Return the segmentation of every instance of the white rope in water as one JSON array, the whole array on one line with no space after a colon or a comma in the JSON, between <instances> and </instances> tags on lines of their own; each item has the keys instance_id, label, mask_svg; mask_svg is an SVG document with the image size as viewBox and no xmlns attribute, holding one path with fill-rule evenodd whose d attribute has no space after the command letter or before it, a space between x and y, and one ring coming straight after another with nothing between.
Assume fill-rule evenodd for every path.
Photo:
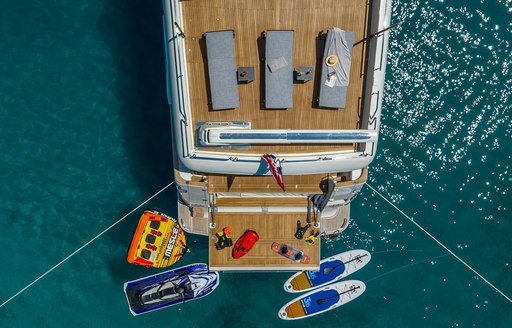
<instances>
[{"instance_id":1,"label":"white rope in water","mask_svg":"<svg viewBox=\"0 0 512 328\"><path fill-rule=\"evenodd\" d=\"M445 253L443 254L432 257L416 262L410 263L406 265L396 268L384 273L369 279L364 282L367 283L382 277L401 270L412 266L416 265L439 258L446 256L448 256L451 254ZM372 254L376 254L376 252L372 252Z\"/></svg>"},{"instance_id":2,"label":"white rope in water","mask_svg":"<svg viewBox=\"0 0 512 328\"><path fill-rule=\"evenodd\" d=\"M173 181L154 194L135 208L100 233L65 258L36 279L15 294L1 304L0 307L1 308L8 303L13 299L22 293L40 280L55 269L68 260L84 248L86 247L105 233L118 224L133 213L152 199L161 193L175 183Z\"/></svg>"},{"instance_id":3,"label":"white rope in water","mask_svg":"<svg viewBox=\"0 0 512 328\"><path fill-rule=\"evenodd\" d=\"M479 273L447 247L421 226L410 217L401 210L389 200L370 185L367 183L366 185L378 195L404 216L421 230L436 242L454 257L463 264L474 273L501 295L510 302L512 303L512 299L505 294L499 289L496 287Z\"/></svg>"}]
</instances>

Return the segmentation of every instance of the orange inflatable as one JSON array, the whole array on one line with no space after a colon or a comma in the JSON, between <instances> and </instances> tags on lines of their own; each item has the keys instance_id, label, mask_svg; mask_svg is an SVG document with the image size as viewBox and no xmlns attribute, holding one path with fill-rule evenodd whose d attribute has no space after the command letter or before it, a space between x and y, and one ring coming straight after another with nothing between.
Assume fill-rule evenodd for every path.
<instances>
[{"instance_id":1,"label":"orange inflatable","mask_svg":"<svg viewBox=\"0 0 512 328\"><path fill-rule=\"evenodd\" d=\"M140 219L137 227L134 233L130 247L128 251L127 261L133 264L159 268L170 266L178 261L187 250L185 233L178 223L176 219L154 210L145 210Z\"/></svg>"}]
</instances>

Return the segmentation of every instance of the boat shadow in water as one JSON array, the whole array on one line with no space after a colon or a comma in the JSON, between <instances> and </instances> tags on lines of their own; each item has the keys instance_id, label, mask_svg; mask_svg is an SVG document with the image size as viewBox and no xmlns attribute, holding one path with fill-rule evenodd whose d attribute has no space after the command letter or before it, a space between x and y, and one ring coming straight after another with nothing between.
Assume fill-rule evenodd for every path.
<instances>
[{"instance_id":1,"label":"boat shadow in water","mask_svg":"<svg viewBox=\"0 0 512 328\"><path fill-rule=\"evenodd\" d=\"M169 108L167 100L164 59L165 55L164 51L161 2L112 0L116 3L107 7L97 23L97 28L112 58L117 77L111 86L111 93L121 101L122 110L111 115L118 115L122 125L124 148L119 150L125 153L130 167L131 177L126 177L134 182L134 187L139 189L138 194L149 197L173 180L172 146ZM133 213L110 231L108 235L115 248L110 253L106 262L115 280L121 282L139 275L146 269L128 264L126 258L127 250L141 213L147 207L158 208L172 216L177 216L176 201L176 189L172 186L139 210ZM117 216L112 222L124 216L140 203L129 203L118 209ZM120 8L125 14L120 16L114 8ZM146 199L140 198L140 202Z\"/></svg>"},{"instance_id":2,"label":"boat shadow in water","mask_svg":"<svg viewBox=\"0 0 512 328\"><path fill-rule=\"evenodd\" d=\"M120 115L124 125L123 136L125 146L123 151L127 154L129 162L131 166L132 178L145 195L150 195L161 188L173 178L172 148L169 106L167 102L164 59L165 55L163 38L162 15L161 2L130 1L114 0L116 4L109 7L98 22L98 28L105 41L105 45L110 51L117 73L117 78L112 88L124 105ZM126 15L119 15L110 8L122 8Z\"/></svg>"}]
</instances>

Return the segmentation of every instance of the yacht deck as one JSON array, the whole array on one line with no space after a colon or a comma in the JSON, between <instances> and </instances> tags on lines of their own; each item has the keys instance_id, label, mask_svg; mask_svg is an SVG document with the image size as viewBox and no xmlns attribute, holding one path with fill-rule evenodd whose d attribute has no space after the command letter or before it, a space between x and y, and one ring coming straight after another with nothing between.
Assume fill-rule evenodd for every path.
<instances>
[{"instance_id":1,"label":"yacht deck","mask_svg":"<svg viewBox=\"0 0 512 328\"><path fill-rule=\"evenodd\" d=\"M366 143L364 137L329 139L327 134L334 134L340 130L373 130L368 126L379 123L373 117L379 113L379 92L373 99L375 55L368 53L376 49L376 43L363 41L370 25L370 8L380 8L381 1L349 0L178 0L177 11L172 11L173 21L180 22L172 29L181 31L167 42L175 47L170 58L178 58L179 70L173 70L175 63L171 62L171 68L179 83L172 96L180 101L174 109L179 117L173 120L175 132L181 139L180 157L192 172L192 177L186 172L176 180L187 189L181 195L191 202L183 205L183 220L188 220L184 226L197 233L209 236L209 264L211 270L318 270L320 259L320 237L313 246L294 237L298 220L305 226L308 206L308 195L324 193L326 178L334 178L337 187L354 190L366 180L366 168L357 179L357 169L367 165L365 158L357 154ZM265 32L271 30L293 30L292 68L311 67L314 77L308 82L294 81L292 88L293 107L285 109L266 109L264 101L265 85ZM320 76L324 60L325 32L334 27L354 33L354 45L351 52L351 65L345 107L337 109L319 108L318 103L321 81ZM309 133L310 139L297 136L284 139L277 137L275 144L253 144L239 147L205 146L200 144L197 133L203 122L247 122L252 130L281 130L279 134L308 130L333 130ZM216 234L227 226L232 227L231 237L234 243L249 229L258 232L259 240L248 254L238 260L231 257L232 247L215 250ZM267 152L285 157L291 170L285 177L286 193L281 190L270 175L244 176L263 171L261 161L254 160ZM235 67L254 67L254 78L252 82L234 84L228 72L232 70L232 55L224 65L217 65L217 59L223 60L222 49L231 49L231 33L208 33L209 53L206 48L205 32L233 30ZM311 259L307 265L292 261L272 251L271 246L275 241L304 251ZM347 206L318 219L334 230L347 225L350 208ZM209 68L220 74L211 77L229 76L220 81L230 81L228 87L214 88L217 110L213 110L209 72ZM224 100L225 89L239 92L239 105L236 109L221 109L238 104L230 99L220 106L218 99ZM289 80L284 80L285 92L271 96L279 100L282 93L289 95ZM277 132L259 131L267 135L259 140L273 140ZM276 59L286 59L285 64L289 73L290 57L288 46L285 55ZM204 132L205 144L217 139L208 132ZM229 39L211 39L212 35L228 35ZM337 198L345 200L343 192L350 196L350 191L342 190ZM245 141L244 134L231 138ZM325 106L341 106L343 101ZM303 169L302 164L307 162L309 171ZM372 30L378 16L373 15ZM303 143L283 144L291 140ZM223 152L217 156L212 156L211 152ZM286 33L289 45L291 33ZM305 236L312 232L310 227Z\"/></svg>"},{"instance_id":2,"label":"yacht deck","mask_svg":"<svg viewBox=\"0 0 512 328\"><path fill-rule=\"evenodd\" d=\"M243 0L189 0L180 2L182 7L186 56L193 126L200 122L231 121L242 121L251 122L253 129L359 129L361 107L361 98L364 86L365 42L356 43L365 36L368 23L368 8L366 0ZM262 33L267 30L294 30L293 67L302 66L314 67L314 76L319 77L324 46L324 42L319 33L333 27L355 32L355 45L352 51L352 59L346 109L332 109L316 108L315 100L318 96L319 79L293 85L293 107L284 110L266 109L262 106L262 96L264 88L263 59L264 58ZM234 30L236 67L251 66L255 68L255 80L247 84L239 84L240 107L235 109L213 111L210 105L208 72L204 32L220 30ZM328 151L353 150L355 144L308 145L302 144L294 145L272 145L272 152L280 154ZM236 148L237 153L263 153L268 151L268 145L254 145L249 148ZM208 147L208 151L225 151L225 148Z\"/></svg>"}]
</instances>

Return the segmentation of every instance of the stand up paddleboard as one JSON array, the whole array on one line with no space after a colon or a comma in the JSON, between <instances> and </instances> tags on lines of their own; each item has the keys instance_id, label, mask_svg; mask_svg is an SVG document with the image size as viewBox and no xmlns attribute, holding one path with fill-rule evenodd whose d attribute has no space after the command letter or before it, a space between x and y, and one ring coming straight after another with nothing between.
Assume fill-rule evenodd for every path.
<instances>
[{"instance_id":1,"label":"stand up paddleboard","mask_svg":"<svg viewBox=\"0 0 512 328\"><path fill-rule=\"evenodd\" d=\"M365 285L362 281L352 280L348 280L332 284L312 291L296 298L285 305L281 308L278 314L281 319L286 320L293 320L306 318L312 316L331 310L347 303L360 296L365 290Z\"/></svg>"},{"instance_id":2,"label":"stand up paddleboard","mask_svg":"<svg viewBox=\"0 0 512 328\"><path fill-rule=\"evenodd\" d=\"M284 290L287 292L293 293L309 291L346 277L356 271L363 267L370 261L371 257L370 253L365 250L353 250L341 253L320 261L320 268L318 272L314 271L305 271L296 273L287 280L284 285Z\"/></svg>"}]
</instances>

